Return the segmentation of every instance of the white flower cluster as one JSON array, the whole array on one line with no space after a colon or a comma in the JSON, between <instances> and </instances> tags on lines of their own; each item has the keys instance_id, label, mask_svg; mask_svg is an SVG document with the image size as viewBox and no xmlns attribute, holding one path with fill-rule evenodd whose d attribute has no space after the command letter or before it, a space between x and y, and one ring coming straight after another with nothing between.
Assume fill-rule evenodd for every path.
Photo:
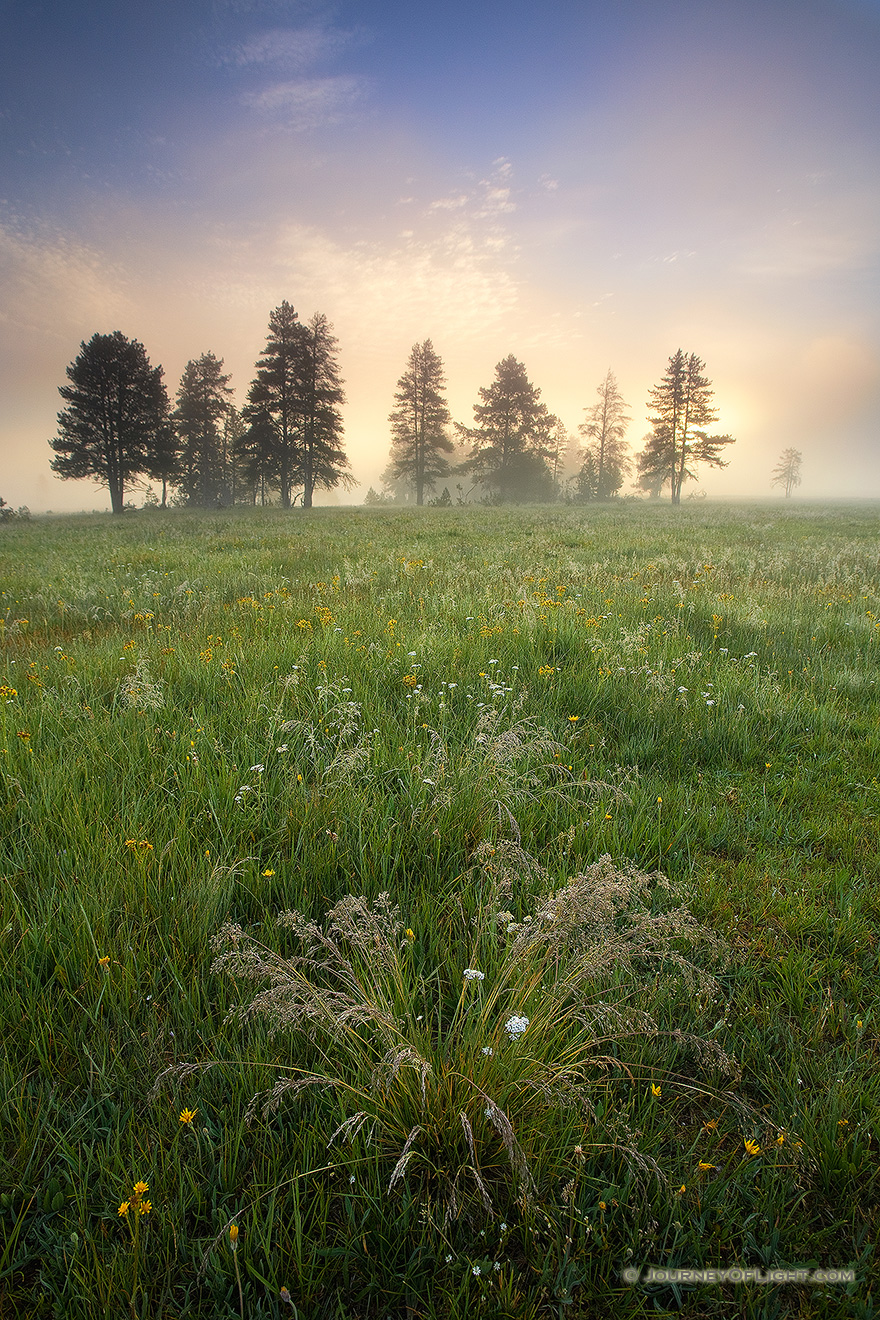
<instances>
[{"instance_id":1,"label":"white flower cluster","mask_svg":"<svg viewBox=\"0 0 880 1320\"><path fill-rule=\"evenodd\" d=\"M482 982L485 978L485 974L481 971L471 968L465 968L463 975L465 980Z\"/></svg>"},{"instance_id":2,"label":"white flower cluster","mask_svg":"<svg viewBox=\"0 0 880 1320\"><path fill-rule=\"evenodd\" d=\"M525 1032L528 1027L529 1023L528 1017L514 1015L509 1018L505 1024L505 1029L510 1039L515 1040Z\"/></svg>"}]
</instances>

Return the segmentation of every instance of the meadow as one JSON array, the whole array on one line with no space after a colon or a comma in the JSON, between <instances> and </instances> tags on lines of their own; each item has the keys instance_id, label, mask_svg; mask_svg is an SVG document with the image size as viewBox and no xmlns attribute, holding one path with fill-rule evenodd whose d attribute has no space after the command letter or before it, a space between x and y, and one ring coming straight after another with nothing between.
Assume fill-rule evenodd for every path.
<instances>
[{"instance_id":1,"label":"meadow","mask_svg":"<svg viewBox=\"0 0 880 1320\"><path fill-rule=\"evenodd\" d=\"M159 512L12 522L0 530L0 1020L4 1053L0 1153L0 1317L417 1317L642 1315L864 1317L876 1315L880 1086L878 1048L880 509L876 506L622 504L599 508ZM668 1282L648 1267L758 1270L750 1282ZM810 1282L772 1280L766 1270L806 1270Z\"/></svg>"}]
</instances>

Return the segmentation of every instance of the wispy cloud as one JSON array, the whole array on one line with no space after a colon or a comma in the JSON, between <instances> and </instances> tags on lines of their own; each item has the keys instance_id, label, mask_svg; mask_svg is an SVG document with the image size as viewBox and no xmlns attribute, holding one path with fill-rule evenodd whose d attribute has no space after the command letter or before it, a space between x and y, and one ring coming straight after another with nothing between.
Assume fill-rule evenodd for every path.
<instances>
[{"instance_id":1,"label":"wispy cloud","mask_svg":"<svg viewBox=\"0 0 880 1320\"><path fill-rule=\"evenodd\" d=\"M34 232L12 223L0 224L0 285L4 289L0 307L0 339L3 347L2 358L7 365L18 356L19 350L33 352L39 344L46 345L69 341L71 334L92 334L97 327L116 328L114 323L130 311L123 268L94 249L68 235L47 228Z\"/></svg>"},{"instance_id":2,"label":"wispy cloud","mask_svg":"<svg viewBox=\"0 0 880 1320\"><path fill-rule=\"evenodd\" d=\"M320 25L299 28L276 28L259 33L231 50L226 58L228 62L241 66L263 66L283 69L289 72L302 72L324 62L334 59L359 37L358 33Z\"/></svg>"},{"instance_id":3,"label":"wispy cloud","mask_svg":"<svg viewBox=\"0 0 880 1320\"><path fill-rule=\"evenodd\" d=\"M298 131L302 131L339 122L347 110L364 97L367 85L364 79L348 75L274 82L258 91L246 93L241 97L245 105Z\"/></svg>"}]
</instances>

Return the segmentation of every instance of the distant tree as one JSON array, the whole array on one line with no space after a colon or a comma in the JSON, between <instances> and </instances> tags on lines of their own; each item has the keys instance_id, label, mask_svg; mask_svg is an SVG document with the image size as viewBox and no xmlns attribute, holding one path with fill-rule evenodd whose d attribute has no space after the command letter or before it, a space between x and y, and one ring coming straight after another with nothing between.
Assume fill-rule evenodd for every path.
<instances>
[{"instance_id":1,"label":"distant tree","mask_svg":"<svg viewBox=\"0 0 880 1320\"><path fill-rule=\"evenodd\" d=\"M559 421L540 400L540 391L528 379L524 365L511 354L496 366L496 376L491 386L478 389L481 402L474 405L475 427L457 426L458 434L471 445L471 454L461 469L470 472L502 502L548 500L554 498L553 478L546 461L553 451L553 435Z\"/></svg>"},{"instance_id":2,"label":"distant tree","mask_svg":"<svg viewBox=\"0 0 880 1320\"><path fill-rule=\"evenodd\" d=\"M628 443L624 439L630 419L626 411L628 406L623 399L614 375L610 369L597 388L598 403L585 409L586 417L578 429L585 442L582 451L583 462L578 478L578 486L582 499L608 500L618 493L631 466Z\"/></svg>"},{"instance_id":3,"label":"distant tree","mask_svg":"<svg viewBox=\"0 0 880 1320\"><path fill-rule=\"evenodd\" d=\"M232 394L229 384L230 376L222 371L223 361L210 352L186 364L177 394L177 405L172 417L180 443L177 470L177 483L186 502L191 505L209 507L228 502L228 475L224 460L223 425Z\"/></svg>"},{"instance_id":4,"label":"distant tree","mask_svg":"<svg viewBox=\"0 0 880 1320\"><path fill-rule=\"evenodd\" d=\"M447 434L451 416L444 396L445 379L442 361L429 338L422 343L413 345L405 370L398 382L394 398L396 406L389 417L392 431L391 461L388 469L391 480L403 480L415 491L416 505L423 506L425 494L433 489L437 481L449 476L452 467L445 455L454 451L454 444Z\"/></svg>"},{"instance_id":5,"label":"distant tree","mask_svg":"<svg viewBox=\"0 0 880 1320\"><path fill-rule=\"evenodd\" d=\"M772 485L783 485L786 499L790 497L793 490L801 484L801 473L803 458L802 453L796 449L789 447L782 452L779 462L773 473Z\"/></svg>"},{"instance_id":6,"label":"distant tree","mask_svg":"<svg viewBox=\"0 0 880 1320\"><path fill-rule=\"evenodd\" d=\"M554 486L558 496L562 488L562 475L573 438L568 433L567 429L562 421L557 421L549 441L547 459Z\"/></svg>"},{"instance_id":7,"label":"distant tree","mask_svg":"<svg viewBox=\"0 0 880 1320\"><path fill-rule=\"evenodd\" d=\"M262 453L260 477L265 495L265 483L269 477L278 488L283 509L291 506L294 485L299 474L302 416L303 328L293 307L286 300L270 314L267 341L256 367L256 376L250 387L243 415L249 427L259 427L261 447L265 445L270 430L272 435L272 461L269 465Z\"/></svg>"},{"instance_id":8,"label":"distant tree","mask_svg":"<svg viewBox=\"0 0 880 1320\"><path fill-rule=\"evenodd\" d=\"M685 354L679 349L669 360L667 369L659 385L650 390L649 406L653 411L649 419L652 431L637 461L639 485L646 489L661 489L668 484L673 504L680 503L683 482L696 476L694 468L700 462L716 467L724 467L728 465L720 456L720 450L735 441L730 435L710 436L705 429L717 420L717 410L712 406L713 391L705 372L705 364L695 353Z\"/></svg>"},{"instance_id":9,"label":"distant tree","mask_svg":"<svg viewBox=\"0 0 880 1320\"><path fill-rule=\"evenodd\" d=\"M160 447L167 439L169 404L161 366L152 368L143 345L117 331L109 335L95 334L67 369L70 384L58 388L67 405L58 415L58 434L50 443L57 456L51 463L52 470L63 479L91 478L109 490L113 514L123 514L126 486L152 470Z\"/></svg>"},{"instance_id":10,"label":"distant tree","mask_svg":"<svg viewBox=\"0 0 880 1320\"><path fill-rule=\"evenodd\" d=\"M301 411L301 433L299 474L303 490L303 507L311 507L315 488L331 489L341 484L347 488L357 484L351 476L349 463L342 445L343 423L340 408L345 399L336 359L337 341L326 315L317 312L302 330Z\"/></svg>"},{"instance_id":11,"label":"distant tree","mask_svg":"<svg viewBox=\"0 0 880 1320\"><path fill-rule=\"evenodd\" d=\"M379 506L390 505L395 503L393 496L383 491L376 491L374 487L370 486L364 498L364 505L371 506Z\"/></svg>"}]
</instances>

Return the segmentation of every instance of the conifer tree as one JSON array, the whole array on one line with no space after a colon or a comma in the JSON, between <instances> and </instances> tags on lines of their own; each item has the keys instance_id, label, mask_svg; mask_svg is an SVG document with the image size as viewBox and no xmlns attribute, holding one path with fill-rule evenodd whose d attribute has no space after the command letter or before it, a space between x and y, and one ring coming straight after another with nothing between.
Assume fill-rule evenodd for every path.
<instances>
[{"instance_id":1,"label":"conifer tree","mask_svg":"<svg viewBox=\"0 0 880 1320\"><path fill-rule=\"evenodd\" d=\"M429 338L422 343L413 345L405 370L398 382L394 398L396 406L389 417L392 431L392 442L389 478L393 481L403 480L415 491L416 505L422 506L426 493L432 490L438 480L448 477L452 469L445 455L454 451L454 444L447 434L451 416L444 396L445 384L443 365Z\"/></svg>"},{"instance_id":2,"label":"conifer tree","mask_svg":"<svg viewBox=\"0 0 880 1320\"><path fill-rule=\"evenodd\" d=\"M801 484L801 471L803 459L802 452L790 446L782 452L779 462L773 473L772 485L783 485L786 498L790 498L793 489Z\"/></svg>"},{"instance_id":3,"label":"conifer tree","mask_svg":"<svg viewBox=\"0 0 880 1320\"><path fill-rule=\"evenodd\" d=\"M583 462L578 479L578 487L583 498L605 500L617 494L631 466L629 447L624 438L630 419L626 411L628 406L623 399L613 372L609 369L606 376L597 388L598 402L585 410L586 416L578 430L587 442L582 449Z\"/></svg>"},{"instance_id":4,"label":"conifer tree","mask_svg":"<svg viewBox=\"0 0 880 1320\"><path fill-rule=\"evenodd\" d=\"M461 467L471 472L503 502L510 500L534 501L552 499L554 495L552 476L546 462L553 449L552 437L558 421L540 401L540 390L529 381L524 365L511 354L496 366L496 376L491 386L478 389L481 402L474 405L475 428L457 426L458 433L471 444L471 455Z\"/></svg>"},{"instance_id":5,"label":"conifer tree","mask_svg":"<svg viewBox=\"0 0 880 1320\"><path fill-rule=\"evenodd\" d=\"M345 398L336 358L337 342L332 327L324 314L317 312L303 329L302 338L303 365L301 383L302 426L300 456L300 478L303 489L303 507L311 507L315 488L331 489L341 484L348 487L354 484L349 463L342 445L343 423L340 409Z\"/></svg>"},{"instance_id":6,"label":"conifer tree","mask_svg":"<svg viewBox=\"0 0 880 1320\"><path fill-rule=\"evenodd\" d=\"M717 420L717 411L712 404L713 389L705 373L705 363L695 353L685 354L680 348L668 361L667 369L660 383L650 391L649 406L653 411L649 418L652 430L637 461L638 483L643 489L656 490L668 485L673 504L680 503L682 486L686 480L695 478L695 466L702 462L718 468L728 466L719 453L724 447L735 442L731 435L710 436L705 429Z\"/></svg>"},{"instance_id":7,"label":"conifer tree","mask_svg":"<svg viewBox=\"0 0 880 1320\"><path fill-rule=\"evenodd\" d=\"M232 394L229 384L230 376L222 371L223 361L210 352L187 363L180 384L173 419L180 443L177 471L177 483L187 503L208 508L228 501L228 474L224 460L223 427Z\"/></svg>"},{"instance_id":8,"label":"conifer tree","mask_svg":"<svg viewBox=\"0 0 880 1320\"><path fill-rule=\"evenodd\" d=\"M138 478L151 472L162 444L167 443L169 404L161 366L152 368L143 345L117 331L107 335L95 334L88 343L82 341L80 353L66 371L71 383L58 389L67 406L58 415L58 433L50 443L57 456L51 463L52 470L63 479L91 478L108 489L113 514L123 513L126 487Z\"/></svg>"},{"instance_id":9,"label":"conifer tree","mask_svg":"<svg viewBox=\"0 0 880 1320\"><path fill-rule=\"evenodd\" d=\"M260 475L264 492L267 479L278 485L282 508L291 507L293 491L300 470L302 423L303 330L296 312L290 303L285 301L270 313L267 341L256 367L256 376L250 387L243 415L249 426L259 428ZM268 464L265 450L269 431L272 437L272 462Z\"/></svg>"}]
</instances>

